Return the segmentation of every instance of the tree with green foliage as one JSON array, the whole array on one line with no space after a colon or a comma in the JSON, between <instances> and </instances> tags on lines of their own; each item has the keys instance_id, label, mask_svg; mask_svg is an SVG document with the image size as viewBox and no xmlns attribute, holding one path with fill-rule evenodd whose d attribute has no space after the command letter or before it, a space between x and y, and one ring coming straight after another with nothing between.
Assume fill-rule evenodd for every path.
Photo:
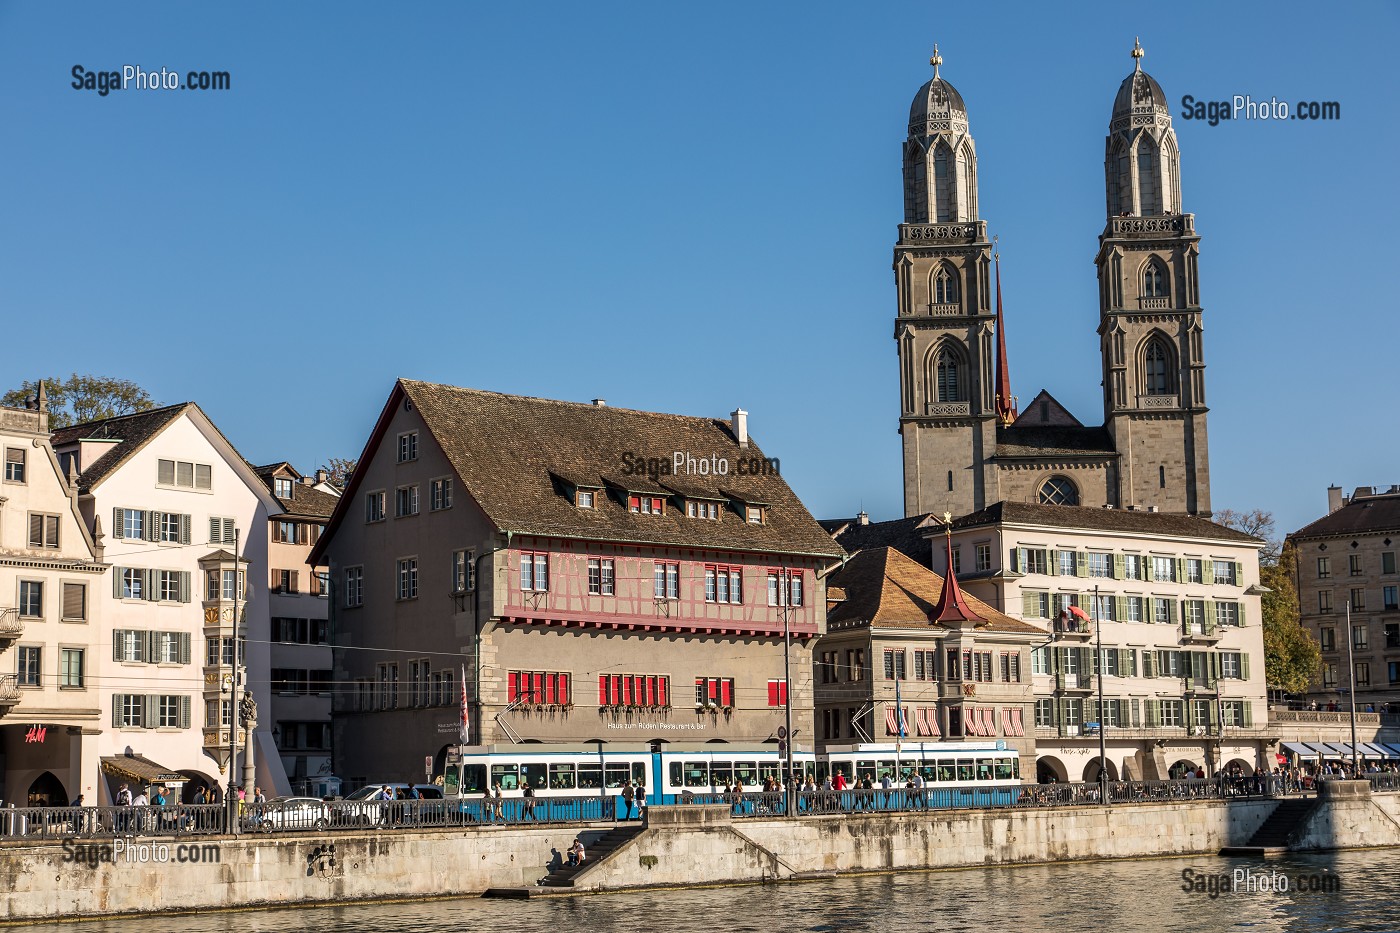
<instances>
[{"instance_id":1,"label":"tree with green foliage","mask_svg":"<svg viewBox=\"0 0 1400 933\"><path fill-rule=\"evenodd\" d=\"M1267 683L1272 687L1292 693L1302 693L1317 682L1321 661L1320 647L1311 632L1301 626L1298 599L1293 579L1294 548L1287 544L1275 563L1261 567L1261 584L1271 590L1261 598Z\"/></svg>"},{"instance_id":2,"label":"tree with green foliage","mask_svg":"<svg viewBox=\"0 0 1400 933\"><path fill-rule=\"evenodd\" d=\"M147 391L134 382L125 379L73 373L68 379L51 378L42 380L48 401L49 427L53 430L77 424L114 417L154 408L156 404ZM25 381L22 385L0 396L0 404L11 407L23 407L37 394L39 381Z\"/></svg>"}]
</instances>

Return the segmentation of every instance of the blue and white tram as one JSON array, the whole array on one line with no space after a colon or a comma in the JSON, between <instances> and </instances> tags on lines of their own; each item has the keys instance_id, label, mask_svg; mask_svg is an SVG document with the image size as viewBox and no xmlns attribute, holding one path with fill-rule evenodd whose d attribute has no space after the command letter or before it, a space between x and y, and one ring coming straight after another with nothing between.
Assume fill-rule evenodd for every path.
<instances>
[{"instance_id":1,"label":"blue and white tram","mask_svg":"<svg viewBox=\"0 0 1400 933\"><path fill-rule=\"evenodd\" d=\"M615 743L606 745L535 744L462 748L458 767L449 767L447 795L463 797L461 811L475 818L490 816L487 801L499 784L503 802L523 797L527 785L536 801L560 800L560 804L549 804L540 810L570 819L560 808L564 799L611 798L612 802L598 814L604 818L626 814L621 792L627 780L644 792L647 805L717 800L737 783L745 793L761 792L766 778L781 780L782 764L775 744L737 745L714 743L674 743L655 753L648 745ZM815 770L816 758L811 752L794 751L794 772L800 777ZM520 804L510 804L513 812Z\"/></svg>"},{"instance_id":2,"label":"blue and white tram","mask_svg":"<svg viewBox=\"0 0 1400 933\"><path fill-rule=\"evenodd\" d=\"M1014 804L1021 782L1019 755L1002 741L988 742L936 742L874 743L829 747L818 762L818 784L841 775L846 789L857 788L866 783L878 789L888 775L895 788L907 788L916 771L922 780L920 799L929 807L996 806Z\"/></svg>"}]
</instances>

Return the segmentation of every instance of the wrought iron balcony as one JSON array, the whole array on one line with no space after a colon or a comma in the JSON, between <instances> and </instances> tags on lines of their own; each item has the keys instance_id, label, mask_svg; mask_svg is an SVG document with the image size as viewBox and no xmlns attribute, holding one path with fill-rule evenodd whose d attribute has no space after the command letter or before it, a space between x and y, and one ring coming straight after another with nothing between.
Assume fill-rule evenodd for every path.
<instances>
[{"instance_id":1,"label":"wrought iron balcony","mask_svg":"<svg viewBox=\"0 0 1400 933\"><path fill-rule=\"evenodd\" d=\"M1212 644L1219 641L1222 634L1217 626L1202 622L1183 622L1182 627L1182 641L1187 643Z\"/></svg>"},{"instance_id":2,"label":"wrought iron balcony","mask_svg":"<svg viewBox=\"0 0 1400 933\"><path fill-rule=\"evenodd\" d=\"M19 617L18 608L5 608L0 610L0 641L17 639L23 635L24 629L24 621Z\"/></svg>"},{"instance_id":3,"label":"wrought iron balcony","mask_svg":"<svg viewBox=\"0 0 1400 933\"><path fill-rule=\"evenodd\" d=\"M17 675L11 674L0 676L0 715L3 715L20 702L22 694L18 684Z\"/></svg>"}]
</instances>

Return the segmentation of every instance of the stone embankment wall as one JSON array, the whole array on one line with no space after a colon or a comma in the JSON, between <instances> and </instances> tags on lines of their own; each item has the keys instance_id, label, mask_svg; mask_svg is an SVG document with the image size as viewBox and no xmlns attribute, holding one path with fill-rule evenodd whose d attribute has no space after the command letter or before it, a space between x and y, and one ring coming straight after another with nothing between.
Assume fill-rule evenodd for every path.
<instances>
[{"instance_id":1,"label":"stone embankment wall","mask_svg":"<svg viewBox=\"0 0 1400 933\"><path fill-rule=\"evenodd\" d=\"M1400 793L1370 795L1368 783L1363 781L1324 781L1321 788L1320 805L1290 839L1290 849L1323 850L1364 847L1400 846Z\"/></svg>"},{"instance_id":2,"label":"stone embankment wall","mask_svg":"<svg viewBox=\"0 0 1400 933\"><path fill-rule=\"evenodd\" d=\"M563 854L577 834L589 845L613 826L482 827L469 829L305 834L230 838L138 840L151 850L103 852L104 841L77 844L8 842L0 846L0 922L67 919L128 914L478 894L491 887L533 886ZM929 869L1026 862L1199 854L1245 843L1277 805L1271 800L1242 800L1036 810L951 811L731 821L727 807L653 807L644 832L575 877L577 891L692 884L767 881L841 872ZM1325 848L1400 844L1400 794L1373 797L1330 796L1300 831L1299 842ZM168 846L168 861L160 862L156 846Z\"/></svg>"}]
</instances>

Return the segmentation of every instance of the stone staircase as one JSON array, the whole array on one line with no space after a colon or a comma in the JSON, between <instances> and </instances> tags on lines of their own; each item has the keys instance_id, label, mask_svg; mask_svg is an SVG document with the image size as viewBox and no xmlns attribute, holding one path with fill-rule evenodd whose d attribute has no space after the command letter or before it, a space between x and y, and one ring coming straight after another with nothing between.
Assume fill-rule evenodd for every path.
<instances>
[{"instance_id":1,"label":"stone staircase","mask_svg":"<svg viewBox=\"0 0 1400 933\"><path fill-rule=\"evenodd\" d=\"M1280 801L1276 808L1253 835L1247 844L1250 848L1287 848L1290 834L1302 824L1317 805L1317 798L1288 798Z\"/></svg>"},{"instance_id":2,"label":"stone staircase","mask_svg":"<svg viewBox=\"0 0 1400 933\"><path fill-rule=\"evenodd\" d=\"M617 826L587 847L585 862L579 866L569 866L566 861L544 878L537 882L537 886L547 888L568 888L573 886L575 876L587 869L606 860L614 851L646 830L645 822L638 822Z\"/></svg>"}]
</instances>

